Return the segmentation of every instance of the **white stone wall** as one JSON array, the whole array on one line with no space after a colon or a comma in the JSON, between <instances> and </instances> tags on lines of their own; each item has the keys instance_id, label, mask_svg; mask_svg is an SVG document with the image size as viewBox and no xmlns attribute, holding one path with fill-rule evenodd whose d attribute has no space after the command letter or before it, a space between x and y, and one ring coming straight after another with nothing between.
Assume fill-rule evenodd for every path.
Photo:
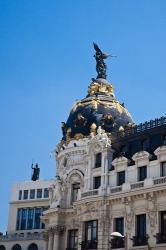
<instances>
[{"instance_id":1,"label":"white stone wall","mask_svg":"<svg viewBox=\"0 0 166 250\"><path fill-rule=\"evenodd\" d=\"M58 152L56 156L57 164L57 171L58 179L51 189L51 195L52 199L50 200L51 208L44 213L43 220L46 224L46 232L48 236L48 245L47 250L65 250L67 246L68 229L78 229L79 244L84 240L84 225L86 221L94 220L98 220L98 250L106 250L110 249L110 235L114 230L114 224L115 218L124 217L124 234L127 235L127 250L140 249L144 250L155 249L166 249L166 244L156 245L156 239L154 235L159 232L159 212L166 210L166 177L160 177L161 162L166 160L166 147L162 146L155 150L157 160L151 161L149 153L144 151L138 152L133 156L134 166L128 166L128 159L124 157L117 158L112 161L113 151L111 147L111 143L106 134L100 129L96 135L92 134L89 139L73 140L68 145L58 146ZM141 247L134 247L130 238L136 235L136 223L135 225L136 215L146 213L147 227L147 233L149 236L149 246ZM80 182L80 194L77 201L71 204L72 184ZM138 168L147 165L147 178L141 182L138 181ZM117 172L125 170L125 183L121 186L117 187ZM95 156L97 152L102 152L102 163L100 168L94 168ZM101 176L101 185L98 190L94 190L93 179L98 176ZM115 169L110 171L111 164ZM78 244L78 250L81 250L81 246Z\"/></svg>"}]
</instances>

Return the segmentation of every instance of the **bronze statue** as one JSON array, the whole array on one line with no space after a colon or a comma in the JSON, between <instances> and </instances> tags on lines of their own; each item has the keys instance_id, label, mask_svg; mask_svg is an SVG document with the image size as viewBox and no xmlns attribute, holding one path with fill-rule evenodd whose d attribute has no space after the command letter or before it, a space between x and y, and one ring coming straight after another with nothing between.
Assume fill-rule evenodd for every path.
<instances>
[{"instance_id":1,"label":"bronze statue","mask_svg":"<svg viewBox=\"0 0 166 250\"><path fill-rule=\"evenodd\" d=\"M96 70L98 74L97 77L97 79L102 78L102 79L106 79L107 75L106 76L106 71L107 67L104 61L106 59L109 57L117 57L113 55L108 55L103 53L100 49L96 43L93 43L94 48L96 52L96 54L94 56L96 60Z\"/></svg>"},{"instance_id":2,"label":"bronze statue","mask_svg":"<svg viewBox=\"0 0 166 250\"><path fill-rule=\"evenodd\" d=\"M32 163L31 169L32 167L32 175L31 180L35 181L39 179L40 169L38 166L38 163L37 165L36 163L34 168Z\"/></svg>"}]
</instances>

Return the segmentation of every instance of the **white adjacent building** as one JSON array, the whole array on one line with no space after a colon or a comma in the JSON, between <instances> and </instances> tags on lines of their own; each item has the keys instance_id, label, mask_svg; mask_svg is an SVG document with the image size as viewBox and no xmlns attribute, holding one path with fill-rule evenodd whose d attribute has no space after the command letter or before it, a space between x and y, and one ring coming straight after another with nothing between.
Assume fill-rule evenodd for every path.
<instances>
[{"instance_id":1,"label":"white adjacent building","mask_svg":"<svg viewBox=\"0 0 166 250\"><path fill-rule=\"evenodd\" d=\"M45 250L44 231L45 225L41 221L40 217L44 211L48 209L49 205L49 188L51 184L55 181L52 180L38 180L34 181L26 181L14 184L12 190L11 195L11 199L9 205L9 212L7 232L6 235L0 235L0 250Z\"/></svg>"}]
</instances>

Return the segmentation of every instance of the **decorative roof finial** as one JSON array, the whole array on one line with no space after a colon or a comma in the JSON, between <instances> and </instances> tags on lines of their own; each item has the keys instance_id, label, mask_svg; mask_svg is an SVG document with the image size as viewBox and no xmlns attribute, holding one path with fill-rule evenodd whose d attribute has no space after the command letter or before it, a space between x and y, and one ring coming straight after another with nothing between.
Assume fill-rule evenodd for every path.
<instances>
[{"instance_id":1,"label":"decorative roof finial","mask_svg":"<svg viewBox=\"0 0 166 250\"><path fill-rule=\"evenodd\" d=\"M106 71L107 67L104 61L104 59L107 59L109 57L117 57L114 55L108 55L103 53L100 49L96 43L93 43L94 48L96 52L96 54L94 56L96 60L96 70L98 74L97 77L97 79L102 78L102 79L106 79L107 75L106 76Z\"/></svg>"}]
</instances>

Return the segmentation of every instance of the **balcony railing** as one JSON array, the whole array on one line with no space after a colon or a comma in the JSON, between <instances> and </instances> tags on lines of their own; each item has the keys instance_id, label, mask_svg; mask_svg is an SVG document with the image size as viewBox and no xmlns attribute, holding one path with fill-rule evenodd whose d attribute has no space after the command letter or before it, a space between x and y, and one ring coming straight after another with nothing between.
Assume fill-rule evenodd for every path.
<instances>
[{"instance_id":1,"label":"balcony railing","mask_svg":"<svg viewBox=\"0 0 166 250\"><path fill-rule=\"evenodd\" d=\"M166 183L166 175L165 177L161 177L153 180L154 185Z\"/></svg>"},{"instance_id":2,"label":"balcony railing","mask_svg":"<svg viewBox=\"0 0 166 250\"><path fill-rule=\"evenodd\" d=\"M140 123L140 124L130 128L128 128L122 132L117 132L116 136L119 137L129 136L132 135L146 131L151 129L165 125L166 125L166 117L160 117L159 119L151 120L147 122L143 123Z\"/></svg>"},{"instance_id":3,"label":"balcony railing","mask_svg":"<svg viewBox=\"0 0 166 250\"><path fill-rule=\"evenodd\" d=\"M92 190L85 192L81 194L81 198L84 198L90 196L94 196L99 194L99 190L97 189L93 189L95 190Z\"/></svg>"},{"instance_id":4,"label":"balcony railing","mask_svg":"<svg viewBox=\"0 0 166 250\"><path fill-rule=\"evenodd\" d=\"M89 241L82 241L81 244L81 250L96 249L97 249L97 240L91 240Z\"/></svg>"},{"instance_id":5,"label":"balcony railing","mask_svg":"<svg viewBox=\"0 0 166 250\"><path fill-rule=\"evenodd\" d=\"M139 182L131 184L131 190L140 188L144 187L144 181L140 181L142 182Z\"/></svg>"},{"instance_id":6,"label":"balcony railing","mask_svg":"<svg viewBox=\"0 0 166 250\"><path fill-rule=\"evenodd\" d=\"M112 239L111 240L111 249L125 248L124 247L125 243L124 245L124 239L117 237Z\"/></svg>"},{"instance_id":7,"label":"balcony railing","mask_svg":"<svg viewBox=\"0 0 166 250\"><path fill-rule=\"evenodd\" d=\"M166 176L162 177L160 177L155 179L149 178L146 183L146 180L133 183L126 183L128 184L127 187L122 185L120 186L109 187L110 189L108 191L107 195L113 195L117 193L123 192L127 192L131 190L135 190L139 189L144 188L155 185L159 185L166 184ZM81 194L81 198L91 197L92 196L96 196L100 194L99 191L99 189L95 189L88 191Z\"/></svg>"},{"instance_id":8,"label":"balcony railing","mask_svg":"<svg viewBox=\"0 0 166 250\"><path fill-rule=\"evenodd\" d=\"M121 192L122 190L122 186L116 186L118 187L114 187L110 189L110 192L113 193Z\"/></svg>"},{"instance_id":9,"label":"balcony railing","mask_svg":"<svg viewBox=\"0 0 166 250\"><path fill-rule=\"evenodd\" d=\"M17 240L15 241L28 240L37 240L44 239L43 234L43 232L35 232L31 233L30 232L26 233L17 233L4 235L0 236L0 242L3 241L13 241Z\"/></svg>"},{"instance_id":10,"label":"balcony railing","mask_svg":"<svg viewBox=\"0 0 166 250\"><path fill-rule=\"evenodd\" d=\"M133 236L132 241L133 239L133 246L139 246L148 245L148 237L149 239L148 235L144 236Z\"/></svg>"},{"instance_id":11,"label":"balcony railing","mask_svg":"<svg viewBox=\"0 0 166 250\"><path fill-rule=\"evenodd\" d=\"M166 234L158 233L156 235L156 243L159 244L166 243Z\"/></svg>"}]
</instances>

